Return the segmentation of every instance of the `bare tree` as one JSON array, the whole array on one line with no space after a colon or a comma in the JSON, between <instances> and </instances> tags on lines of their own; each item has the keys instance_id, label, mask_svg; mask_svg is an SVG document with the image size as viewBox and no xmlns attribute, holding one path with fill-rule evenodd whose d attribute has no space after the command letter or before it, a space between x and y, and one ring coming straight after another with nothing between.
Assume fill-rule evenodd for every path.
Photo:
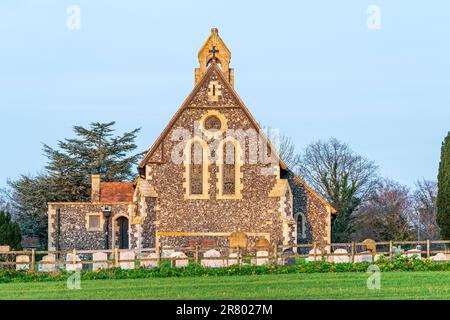
<instances>
[{"instance_id":1,"label":"bare tree","mask_svg":"<svg viewBox=\"0 0 450 320\"><path fill-rule=\"evenodd\" d=\"M436 240L440 238L440 229L437 223L437 208L436 204L437 194L437 182L426 180L416 181L416 189L413 194L414 207L417 218L414 222L417 232L418 239L425 239Z\"/></svg>"},{"instance_id":2,"label":"bare tree","mask_svg":"<svg viewBox=\"0 0 450 320\"><path fill-rule=\"evenodd\" d=\"M281 158L286 164L293 172L297 172L299 168L300 164L300 159L301 159L300 155L295 152L295 145L290 137L289 137L285 135L281 135L279 139L279 145L278 152Z\"/></svg>"},{"instance_id":3,"label":"bare tree","mask_svg":"<svg viewBox=\"0 0 450 320\"><path fill-rule=\"evenodd\" d=\"M295 149L295 145L291 137L284 134L280 134L279 130L269 127L264 126L260 124L261 128L264 128L264 131L271 144L275 149L280 157L288 167L293 172L297 173L299 169L300 159L300 155L296 153Z\"/></svg>"},{"instance_id":4,"label":"bare tree","mask_svg":"<svg viewBox=\"0 0 450 320\"><path fill-rule=\"evenodd\" d=\"M331 138L326 141L317 141L307 146L300 160L299 169L300 174L304 180L335 207L337 211L337 215L333 222L332 238L334 242L349 241L354 231L352 214L359 204L368 198L368 197L379 184L379 178L377 172L377 166L371 161L353 152L347 144L341 142L335 138Z\"/></svg>"},{"instance_id":5,"label":"bare tree","mask_svg":"<svg viewBox=\"0 0 450 320\"><path fill-rule=\"evenodd\" d=\"M413 234L413 225L411 220L414 215L413 204L413 200L407 187L391 180L386 179L374 190L366 201L354 212L355 220L355 240L360 241L369 238L379 241L395 240L399 241L406 240L412 240Z\"/></svg>"}]
</instances>

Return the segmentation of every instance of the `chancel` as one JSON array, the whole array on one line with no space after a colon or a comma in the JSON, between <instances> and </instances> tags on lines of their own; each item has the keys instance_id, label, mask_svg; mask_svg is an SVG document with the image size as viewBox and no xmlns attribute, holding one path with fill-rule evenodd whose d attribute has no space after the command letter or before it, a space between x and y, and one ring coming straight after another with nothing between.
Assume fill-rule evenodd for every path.
<instances>
[{"instance_id":1,"label":"chancel","mask_svg":"<svg viewBox=\"0 0 450 320\"><path fill-rule=\"evenodd\" d=\"M298 243L329 243L331 234L331 217L336 211L287 167L234 89L234 69L230 68L231 52L219 36L217 28L213 29L197 55L199 64L195 71L195 85L192 91L153 144L137 167L135 182L102 182L99 175L92 175L91 202L56 202L48 204L48 249L70 249L153 248L158 245L185 245L198 241L214 240L221 245L228 246L232 233L244 234L249 243L255 243L263 238L268 245L276 244L291 245Z\"/></svg>"}]
</instances>

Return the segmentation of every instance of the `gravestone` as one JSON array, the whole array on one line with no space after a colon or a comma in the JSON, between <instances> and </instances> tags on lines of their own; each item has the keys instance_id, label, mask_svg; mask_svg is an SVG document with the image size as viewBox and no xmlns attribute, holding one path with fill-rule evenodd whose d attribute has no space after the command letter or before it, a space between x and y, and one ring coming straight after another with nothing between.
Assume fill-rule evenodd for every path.
<instances>
[{"instance_id":1,"label":"gravestone","mask_svg":"<svg viewBox=\"0 0 450 320\"><path fill-rule=\"evenodd\" d=\"M93 271L95 271L108 268L108 264L106 261L108 260L108 256L106 253L102 252L97 252L93 254L93 262L94 260L93 267Z\"/></svg>"},{"instance_id":2,"label":"gravestone","mask_svg":"<svg viewBox=\"0 0 450 320\"><path fill-rule=\"evenodd\" d=\"M261 265L265 265L269 264L269 260L268 255L269 257L269 252L267 251L263 251L257 251L256 254L256 258L252 258L251 261L252 264L255 264L259 266Z\"/></svg>"},{"instance_id":3,"label":"gravestone","mask_svg":"<svg viewBox=\"0 0 450 320\"><path fill-rule=\"evenodd\" d=\"M322 254L321 250L316 248L315 250L313 249L309 251L309 255L305 260L309 262L314 261L321 261L322 259ZM314 251L316 255L316 258L314 258Z\"/></svg>"},{"instance_id":4,"label":"gravestone","mask_svg":"<svg viewBox=\"0 0 450 320\"><path fill-rule=\"evenodd\" d=\"M395 254L400 254L404 252L404 250L400 247L402 246L395 247L397 246L393 246L392 249L392 253Z\"/></svg>"},{"instance_id":5,"label":"gravestone","mask_svg":"<svg viewBox=\"0 0 450 320\"><path fill-rule=\"evenodd\" d=\"M238 263L237 259L238 255L238 253L236 252L232 253L230 253L228 262L228 266L234 265ZM242 263L242 260L241 261Z\"/></svg>"},{"instance_id":6,"label":"gravestone","mask_svg":"<svg viewBox=\"0 0 450 320\"><path fill-rule=\"evenodd\" d=\"M269 241L265 238L258 238L256 241L255 245L256 249L261 251L265 251L269 250L270 246L270 245Z\"/></svg>"},{"instance_id":7,"label":"gravestone","mask_svg":"<svg viewBox=\"0 0 450 320\"><path fill-rule=\"evenodd\" d=\"M282 254L283 256L283 265L287 266L291 266L296 264L295 258L294 255L295 255L293 249L289 247L289 248L284 249Z\"/></svg>"},{"instance_id":8,"label":"gravestone","mask_svg":"<svg viewBox=\"0 0 450 320\"><path fill-rule=\"evenodd\" d=\"M236 248L238 247L242 249L245 249L247 246L248 239L246 234L242 232L235 232L231 233L229 241L230 241L230 247L232 248Z\"/></svg>"},{"instance_id":9,"label":"gravestone","mask_svg":"<svg viewBox=\"0 0 450 320\"><path fill-rule=\"evenodd\" d=\"M152 259L156 259L154 260L146 260L140 262L140 266L144 268L149 268L158 267L158 263L157 261L158 255L155 253L151 253L143 257L145 259L145 258Z\"/></svg>"},{"instance_id":10,"label":"gravestone","mask_svg":"<svg viewBox=\"0 0 450 320\"><path fill-rule=\"evenodd\" d=\"M365 251L360 253L359 254L354 256L354 262L357 263L368 262L372 262L373 260L373 256L371 252L369 251Z\"/></svg>"},{"instance_id":11,"label":"gravestone","mask_svg":"<svg viewBox=\"0 0 450 320\"><path fill-rule=\"evenodd\" d=\"M201 262L202 266L205 267L211 268L224 267L226 266L226 261L223 259L202 259ZM203 258L209 258L220 257L221 255L219 251L213 249L205 252L203 256L205 257Z\"/></svg>"},{"instance_id":12,"label":"gravestone","mask_svg":"<svg viewBox=\"0 0 450 320\"><path fill-rule=\"evenodd\" d=\"M365 246L366 247L366 251L370 252L375 254L376 252L376 242L374 240L370 239L367 239L362 242Z\"/></svg>"},{"instance_id":13,"label":"gravestone","mask_svg":"<svg viewBox=\"0 0 450 320\"><path fill-rule=\"evenodd\" d=\"M170 258L171 256L175 251L174 249L162 249L161 252L161 258Z\"/></svg>"},{"instance_id":14,"label":"gravestone","mask_svg":"<svg viewBox=\"0 0 450 320\"><path fill-rule=\"evenodd\" d=\"M68 253L66 256L66 262L71 262L67 264L65 264L66 271L70 271L72 272L77 271L81 271L82 269L82 264L77 262L81 262L81 260L78 255L74 255L73 253Z\"/></svg>"},{"instance_id":15,"label":"gravestone","mask_svg":"<svg viewBox=\"0 0 450 320\"><path fill-rule=\"evenodd\" d=\"M29 265L30 259L31 258L27 255L20 255L16 256L16 270L28 270L30 267L30 263Z\"/></svg>"},{"instance_id":16,"label":"gravestone","mask_svg":"<svg viewBox=\"0 0 450 320\"><path fill-rule=\"evenodd\" d=\"M121 269L126 270L134 269L134 265L135 265L134 261L135 259L135 255L134 251L123 251L119 253L119 265ZM126 261L129 260L131 261Z\"/></svg>"},{"instance_id":17,"label":"gravestone","mask_svg":"<svg viewBox=\"0 0 450 320\"><path fill-rule=\"evenodd\" d=\"M56 270L56 264L55 266L56 259L54 254L51 254L44 256L41 261L45 263L39 264L38 272L55 272Z\"/></svg>"},{"instance_id":18,"label":"gravestone","mask_svg":"<svg viewBox=\"0 0 450 320\"><path fill-rule=\"evenodd\" d=\"M340 254L340 255L332 256L332 262L335 263L348 263L350 262L350 258L348 255L348 251L345 249L339 248L334 251L335 254ZM345 255L341 255L342 254L347 254Z\"/></svg>"},{"instance_id":19,"label":"gravestone","mask_svg":"<svg viewBox=\"0 0 450 320\"><path fill-rule=\"evenodd\" d=\"M217 239L209 239L203 238L201 239L200 240L200 247L203 248L213 248L218 246L218 242Z\"/></svg>"},{"instance_id":20,"label":"gravestone","mask_svg":"<svg viewBox=\"0 0 450 320\"><path fill-rule=\"evenodd\" d=\"M186 254L182 252L173 252L170 257L172 258L176 258L178 259L173 261L173 265L176 267L186 267L189 265L189 261ZM181 258L185 258L186 259L177 260Z\"/></svg>"},{"instance_id":21,"label":"gravestone","mask_svg":"<svg viewBox=\"0 0 450 320\"><path fill-rule=\"evenodd\" d=\"M415 249L411 249L406 252L405 256L409 258L416 258L420 259L421 257L421 250Z\"/></svg>"},{"instance_id":22,"label":"gravestone","mask_svg":"<svg viewBox=\"0 0 450 320\"><path fill-rule=\"evenodd\" d=\"M443 253L439 253L434 256L430 257L430 260L435 261L445 261L449 260L450 262L450 259L448 259L447 255Z\"/></svg>"}]
</instances>

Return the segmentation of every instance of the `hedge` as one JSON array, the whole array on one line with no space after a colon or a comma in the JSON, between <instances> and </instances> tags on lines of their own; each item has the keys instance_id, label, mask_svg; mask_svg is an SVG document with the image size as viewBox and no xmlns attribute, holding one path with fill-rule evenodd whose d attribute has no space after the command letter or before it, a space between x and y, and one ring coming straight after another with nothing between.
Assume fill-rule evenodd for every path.
<instances>
[{"instance_id":1,"label":"hedge","mask_svg":"<svg viewBox=\"0 0 450 320\"><path fill-rule=\"evenodd\" d=\"M299 261L296 265L290 266L269 265L265 266L247 265L240 266L236 265L224 268L205 268L200 265L191 264L187 267L179 268L175 268L167 266L163 266L159 268L140 268L129 270L123 270L120 268L111 268L103 270L93 271L80 271L80 280L115 279L130 279L153 278L176 277L189 277L196 276L200 277L219 276L256 275L272 274L313 273L361 272L366 272L369 265L374 265L378 266L381 272L394 271L450 271L450 262L436 262L425 259L418 259L402 257L397 257L390 260L384 259L371 263L367 262L359 263L341 263L337 264L323 261L319 262L311 262ZM6 269L0 271L0 283L15 282L65 281L74 273L64 271L51 273L47 272L32 273L22 270Z\"/></svg>"}]
</instances>

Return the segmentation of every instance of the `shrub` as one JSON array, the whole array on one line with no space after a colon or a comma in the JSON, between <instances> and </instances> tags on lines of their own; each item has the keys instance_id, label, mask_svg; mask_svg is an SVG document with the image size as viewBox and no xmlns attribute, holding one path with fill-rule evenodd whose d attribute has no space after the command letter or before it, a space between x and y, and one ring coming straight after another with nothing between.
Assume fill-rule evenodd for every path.
<instances>
[{"instance_id":1,"label":"shrub","mask_svg":"<svg viewBox=\"0 0 450 320\"><path fill-rule=\"evenodd\" d=\"M15 222L11 220L10 214L6 212L0 211L0 245L6 245L10 246L14 250L22 250L21 241L21 233L19 225Z\"/></svg>"},{"instance_id":2,"label":"shrub","mask_svg":"<svg viewBox=\"0 0 450 320\"><path fill-rule=\"evenodd\" d=\"M173 268L169 266L162 266L158 268L123 270L120 268L113 268L95 271L81 271L81 280L116 279L131 279L152 278L175 277L188 277L197 276L201 277L218 276L227 276L250 275L301 273L325 273L348 272L365 272L371 263L377 265L381 271L450 271L450 262L434 262L427 259L420 259L408 258L399 256L389 260L385 259L381 259L373 263L366 262L360 263L344 263L336 264L324 261L316 262L312 262L298 261L296 265L290 266L267 265L263 266L247 265L239 266L235 265L224 268L205 268L200 265L192 264L183 268ZM18 271L11 269L0 270L0 283L15 282L58 281L64 281L73 273L64 271L51 273L29 273L25 271Z\"/></svg>"}]
</instances>

